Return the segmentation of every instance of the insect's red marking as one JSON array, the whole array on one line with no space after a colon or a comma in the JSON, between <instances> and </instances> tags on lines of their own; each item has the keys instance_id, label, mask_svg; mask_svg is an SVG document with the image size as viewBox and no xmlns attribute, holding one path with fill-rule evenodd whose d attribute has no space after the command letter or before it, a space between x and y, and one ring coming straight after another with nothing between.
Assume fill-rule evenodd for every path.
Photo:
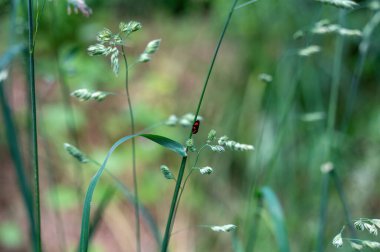
<instances>
[{"instance_id":1,"label":"insect's red marking","mask_svg":"<svg viewBox=\"0 0 380 252\"><path fill-rule=\"evenodd\" d=\"M196 120L192 127L192 133L195 134L197 133L200 125L200 121L198 120Z\"/></svg>"}]
</instances>

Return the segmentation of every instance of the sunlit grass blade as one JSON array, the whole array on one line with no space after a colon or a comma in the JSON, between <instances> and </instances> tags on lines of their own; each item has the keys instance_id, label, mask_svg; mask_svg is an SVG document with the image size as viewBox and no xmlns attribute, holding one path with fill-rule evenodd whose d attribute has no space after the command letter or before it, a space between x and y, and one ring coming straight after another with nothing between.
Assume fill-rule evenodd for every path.
<instances>
[{"instance_id":1,"label":"sunlit grass blade","mask_svg":"<svg viewBox=\"0 0 380 252\"><path fill-rule=\"evenodd\" d=\"M262 196L265 207L269 213L273 226L274 230L273 231L277 241L279 250L281 252L290 252L288 238L285 221L282 208L280 203L276 195L271 188L267 187L262 187L261 192Z\"/></svg>"},{"instance_id":2,"label":"sunlit grass blade","mask_svg":"<svg viewBox=\"0 0 380 252\"><path fill-rule=\"evenodd\" d=\"M137 136L141 136L159 144L175 152L181 156L186 156L186 152L184 146L177 142L168 138L156 135L150 134L143 134L139 135L132 135L126 136L118 140L110 149L100 168L99 168L97 172L92 179L86 193L83 209L81 230L80 247L80 252L86 252L88 248L89 235L90 217L91 203L93 194L97 184L102 174L106 167L108 160L117 147L129 140Z\"/></svg>"}]
</instances>

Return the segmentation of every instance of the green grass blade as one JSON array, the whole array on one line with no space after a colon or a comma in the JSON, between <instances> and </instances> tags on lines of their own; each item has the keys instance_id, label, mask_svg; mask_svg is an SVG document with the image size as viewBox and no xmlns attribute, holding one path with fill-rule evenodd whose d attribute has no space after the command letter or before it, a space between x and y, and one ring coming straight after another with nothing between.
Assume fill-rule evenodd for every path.
<instances>
[{"instance_id":1,"label":"green grass blade","mask_svg":"<svg viewBox=\"0 0 380 252\"><path fill-rule=\"evenodd\" d=\"M16 126L13 120L12 116L12 112L9 106L4 90L3 81L0 81L0 103L8 144L11 157L14 164L15 172L17 176L18 185L20 189L22 197L28 217L28 222L29 220L31 238L32 242L36 243L37 239L34 214L32 193L26 177L24 164L21 152L19 145L19 141L18 136L16 130ZM34 246L38 246L35 243Z\"/></svg>"},{"instance_id":2,"label":"green grass blade","mask_svg":"<svg viewBox=\"0 0 380 252\"><path fill-rule=\"evenodd\" d=\"M268 210L271 219L273 223L274 230L274 234L276 238L280 252L290 252L289 246L288 239L282 208L278 199L276 195L271 188L267 187L263 187L261 190L262 198L263 196L264 203Z\"/></svg>"},{"instance_id":3,"label":"green grass blade","mask_svg":"<svg viewBox=\"0 0 380 252\"><path fill-rule=\"evenodd\" d=\"M159 247L160 245L161 247L162 239L158 226L152 215L149 211L144 205L140 204L139 205L139 209L142 215L142 216L147 223ZM117 187L130 202L135 202L136 198L126 185L124 184L117 178L109 172L110 177L111 176Z\"/></svg>"},{"instance_id":4,"label":"green grass blade","mask_svg":"<svg viewBox=\"0 0 380 252\"><path fill-rule=\"evenodd\" d=\"M236 230L235 232L231 232L231 236L232 248L233 252L244 252L243 246L241 241L237 235L237 234Z\"/></svg>"},{"instance_id":5,"label":"green grass blade","mask_svg":"<svg viewBox=\"0 0 380 252\"><path fill-rule=\"evenodd\" d=\"M92 197L96 186L102 174L106 167L107 162L111 155L117 148L119 146L125 142L137 136L141 136L146 138L163 146L177 153L181 156L186 156L185 148L179 143L175 141L168 138L156 135L148 134L144 134L138 135L132 135L126 136L118 140L110 149L100 168L99 168L97 172L92 179L86 193L83 209L82 220L81 232L80 245L80 252L86 252L88 249L89 234L90 218L90 214Z\"/></svg>"},{"instance_id":6,"label":"green grass blade","mask_svg":"<svg viewBox=\"0 0 380 252\"><path fill-rule=\"evenodd\" d=\"M184 146L177 142L168 138L162 136L151 134L141 134L140 136L144 137L171 150L183 157L187 156L186 150Z\"/></svg>"},{"instance_id":7,"label":"green grass blade","mask_svg":"<svg viewBox=\"0 0 380 252\"><path fill-rule=\"evenodd\" d=\"M89 239L90 241L93 237L99 225L102 218L104 212L106 208L115 194L116 190L113 186L109 186L111 187L108 187L101 200L99 205L94 214L94 216L92 219L92 220L89 231Z\"/></svg>"},{"instance_id":8,"label":"green grass blade","mask_svg":"<svg viewBox=\"0 0 380 252\"><path fill-rule=\"evenodd\" d=\"M315 251L321 252L325 251L324 250L324 235L326 226L327 214L328 203L329 195L329 182L330 174L323 174L321 189L321 203L320 208L319 225L317 241L317 250Z\"/></svg>"}]
</instances>

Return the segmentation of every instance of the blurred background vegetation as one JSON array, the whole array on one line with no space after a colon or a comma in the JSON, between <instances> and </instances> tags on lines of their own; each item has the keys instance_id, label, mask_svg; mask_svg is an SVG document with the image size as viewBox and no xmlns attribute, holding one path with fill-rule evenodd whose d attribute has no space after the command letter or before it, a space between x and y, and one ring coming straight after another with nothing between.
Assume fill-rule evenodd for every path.
<instances>
[{"instance_id":1,"label":"blurred background vegetation","mask_svg":"<svg viewBox=\"0 0 380 252\"><path fill-rule=\"evenodd\" d=\"M221 49L201 111L204 120L194 140L197 145L203 143L210 129L215 129L219 136L227 135L232 139L255 146L254 152L220 154L209 152L202 154L200 164L212 166L215 172L212 176L193 175L180 204L171 242L172 251L232 251L238 251L238 239L244 247L254 235L254 251L278 251L273 221L263 207L260 223L255 216L258 207L257 190L264 186L270 187L281 203L291 251L317 251L319 229L324 224L322 251L336 251L330 241L347 221L337 188L341 185L351 217L380 217L380 192L378 184L380 177L380 85L380 31L375 28L370 39L368 53L364 58L358 89L353 91L351 87L361 56L359 49L363 37L341 37L336 34L315 35L309 31L318 20L327 19L348 28L362 30L380 8L380 1L360 1L354 10L342 10L310 0L261 1L236 10ZM40 162L41 166L42 236L45 251L74 251L78 243L84 193L96 169L88 165L80 165L62 148L65 142L73 144L99 162L103 160L108 150L117 139L130 133L128 110L124 89L123 71L115 78L108 59L91 57L86 52L87 47L95 42L97 32L105 27L116 31L120 21L138 20L144 28L129 40L127 55L137 58L151 39L162 38L161 47L150 63L134 67L130 74L130 86L138 131L165 120L172 114L180 116L195 111L207 69L231 2L227 0L102 1L88 0L93 13L87 17L80 13L67 15L67 1L47 1L40 18L36 41L36 67ZM0 194L0 251L28 251L31 243L28 232L27 211L24 206L7 136L5 116L3 110L0 125L0 155L1 159ZM173 154L144 140L137 140L138 177L141 202L152 214L163 233L175 183L164 179L158 167L166 163L176 175L180 160ZM2 87L13 118L28 182L32 183L27 85L26 62L22 52L6 67L10 75ZM91 251L135 251L133 205L119 191L108 206L92 242ZM25 1L0 0L0 61L2 65L11 51L26 43ZM126 144L114 153L107 168L132 189L130 145ZM70 92L80 88L108 91L118 94L100 103L94 102L82 103L70 97ZM327 126L331 87L335 78L339 84L337 107L332 135ZM162 126L153 132L185 143L188 132L187 128ZM231 235L210 232L198 225L221 225L233 222L238 228L231 243ZM157 245L147 223L143 220L142 238L144 251L157 251ZM98 205L111 182L105 175L95 193L94 205ZM322 51L308 57L299 57L298 50L313 44L319 45ZM334 176L329 181L319 168L328 161L334 164ZM273 81L267 82L258 79L261 72L273 76ZM327 209L325 223L320 216L324 205ZM340 38L343 45L341 55L336 48ZM341 61L341 68L334 74L336 60ZM295 38L294 34L300 30L304 31L302 38Z\"/></svg>"}]
</instances>

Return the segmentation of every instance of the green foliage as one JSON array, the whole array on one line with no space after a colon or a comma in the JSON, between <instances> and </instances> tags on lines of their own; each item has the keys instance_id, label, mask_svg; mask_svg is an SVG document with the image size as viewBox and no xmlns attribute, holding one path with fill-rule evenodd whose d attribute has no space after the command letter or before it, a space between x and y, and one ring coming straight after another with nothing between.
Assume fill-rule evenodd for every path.
<instances>
[{"instance_id":1,"label":"green foliage","mask_svg":"<svg viewBox=\"0 0 380 252\"><path fill-rule=\"evenodd\" d=\"M380 174L377 168L380 159L378 153L380 136L378 95L379 91L379 1L312 1L290 0L273 3L262 1L239 1L219 54L201 110L204 119L197 134L192 137L188 160L191 165L184 170L185 177L190 172L210 128L226 134L231 138L209 144L204 148L183 195L174 231L188 229L171 237L180 240L186 235L190 245L175 243L171 250L229 251L230 242L225 233L218 237L210 231L195 237L188 235L199 231L192 226L202 223L234 223L240 228L232 233L232 248L242 252L250 237L255 237L253 251L271 251L279 248L271 233L277 234L275 222L267 203L262 210L261 222L254 221L256 201L247 197L266 184L274 191L284 213L283 222L293 251L339 251L330 244L337 232L349 216L377 216L376 200L380 196L376 187ZM62 151L62 143L67 142L86 150L95 160L102 160L107 153L107 148L116 138L130 133L130 120L124 114L129 110L123 90L124 79L115 77L109 65L123 77L126 69L116 64L121 56L118 31L133 36L123 43L130 60L128 75L136 114L135 127L176 139L185 144L195 115L185 113L193 110L195 99L201 92L201 82L231 0L166 2L158 3L147 1L127 2L112 0L108 1L88 1L89 6L80 6L80 1L46 1L45 11L41 13L36 42L36 68L39 139L42 151L39 155L43 170L42 181L50 166L55 186L51 187L43 180L42 206L46 206L47 216L58 216L57 212L79 215L75 207L82 196L76 181L84 171L84 180L81 185L86 186L92 174L91 166L73 167L75 160ZM31 157L28 150L27 111L22 58L26 23L23 17L25 2L1 2L0 28L4 38L0 43L0 69L9 66L9 78L3 86L14 124L9 126L4 118L0 142L4 155L4 176L8 178L8 167L26 161L25 171L29 169ZM158 169L160 164L167 164L174 178L178 177L178 161L165 151L145 141L137 141L136 154L141 196L140 207L150 210L161 224L167 214L174 181L166 181ZM130 184L132 156L131 150L127 144L114 153L106 167L126 186ZM81 98L99 98L98 93L92 97L94 90L105 90L109 96L101 102L80 103L72 97L74 117L69 116L65 99L78 88L90 91ZM148 65L134 63L148 61L158 43L147 43L152 35L164 38L159 57ZM9 197L4 194L1 214L8 218L18 197ZM106 179L97 188L94 198L96 203L102 200L102 193L113 180ZM109 56L96 59L85 53L86 46L98 43L97 53ZM255 152L232 153L228 150L248 148L231 139L255 145ZM133 219L120 198L111 198L115 208L124 210L127 220ZM100 239L94 242L106 250L117 250L117 238L106 244ZM18 167L16 174L20 191L30 190ZM346 223L343 249L353 246L345 238L354 236ZM214 175L201 177L199 167L213 167ZM322 164L331 164L335 175L329 172L321 174ZM122 23L118 20L130 18L143 21L143 30L138 22ZM66 231L74 225L69 218L63 221ZM127 203L134 203L133 190L123 192L130 197ZM59 85L65 81L69 90L62 94ZM362 241L371 241L365 233L357 232ZM56 201L59 196L64 204L60 210ZM77 139L67 130L75 127ZM207 140L219 140L212 133ZM117 33L103 27L116 27ZM9 184L4 183L4 192L8 191ZM5 133L13 128L16 133ZM169 115L179 115L168 120ZM111 231L120 230L115 225ZM55 219L46 225L54 225ZM53 241L45 240L47 246ZM369 242L365 247L375 246ZM8 149L13 156L8 158ZM25 245L27 238L20 242ZM57 74L57 64L61 74Z\"/></svg>"}]
</instances>

